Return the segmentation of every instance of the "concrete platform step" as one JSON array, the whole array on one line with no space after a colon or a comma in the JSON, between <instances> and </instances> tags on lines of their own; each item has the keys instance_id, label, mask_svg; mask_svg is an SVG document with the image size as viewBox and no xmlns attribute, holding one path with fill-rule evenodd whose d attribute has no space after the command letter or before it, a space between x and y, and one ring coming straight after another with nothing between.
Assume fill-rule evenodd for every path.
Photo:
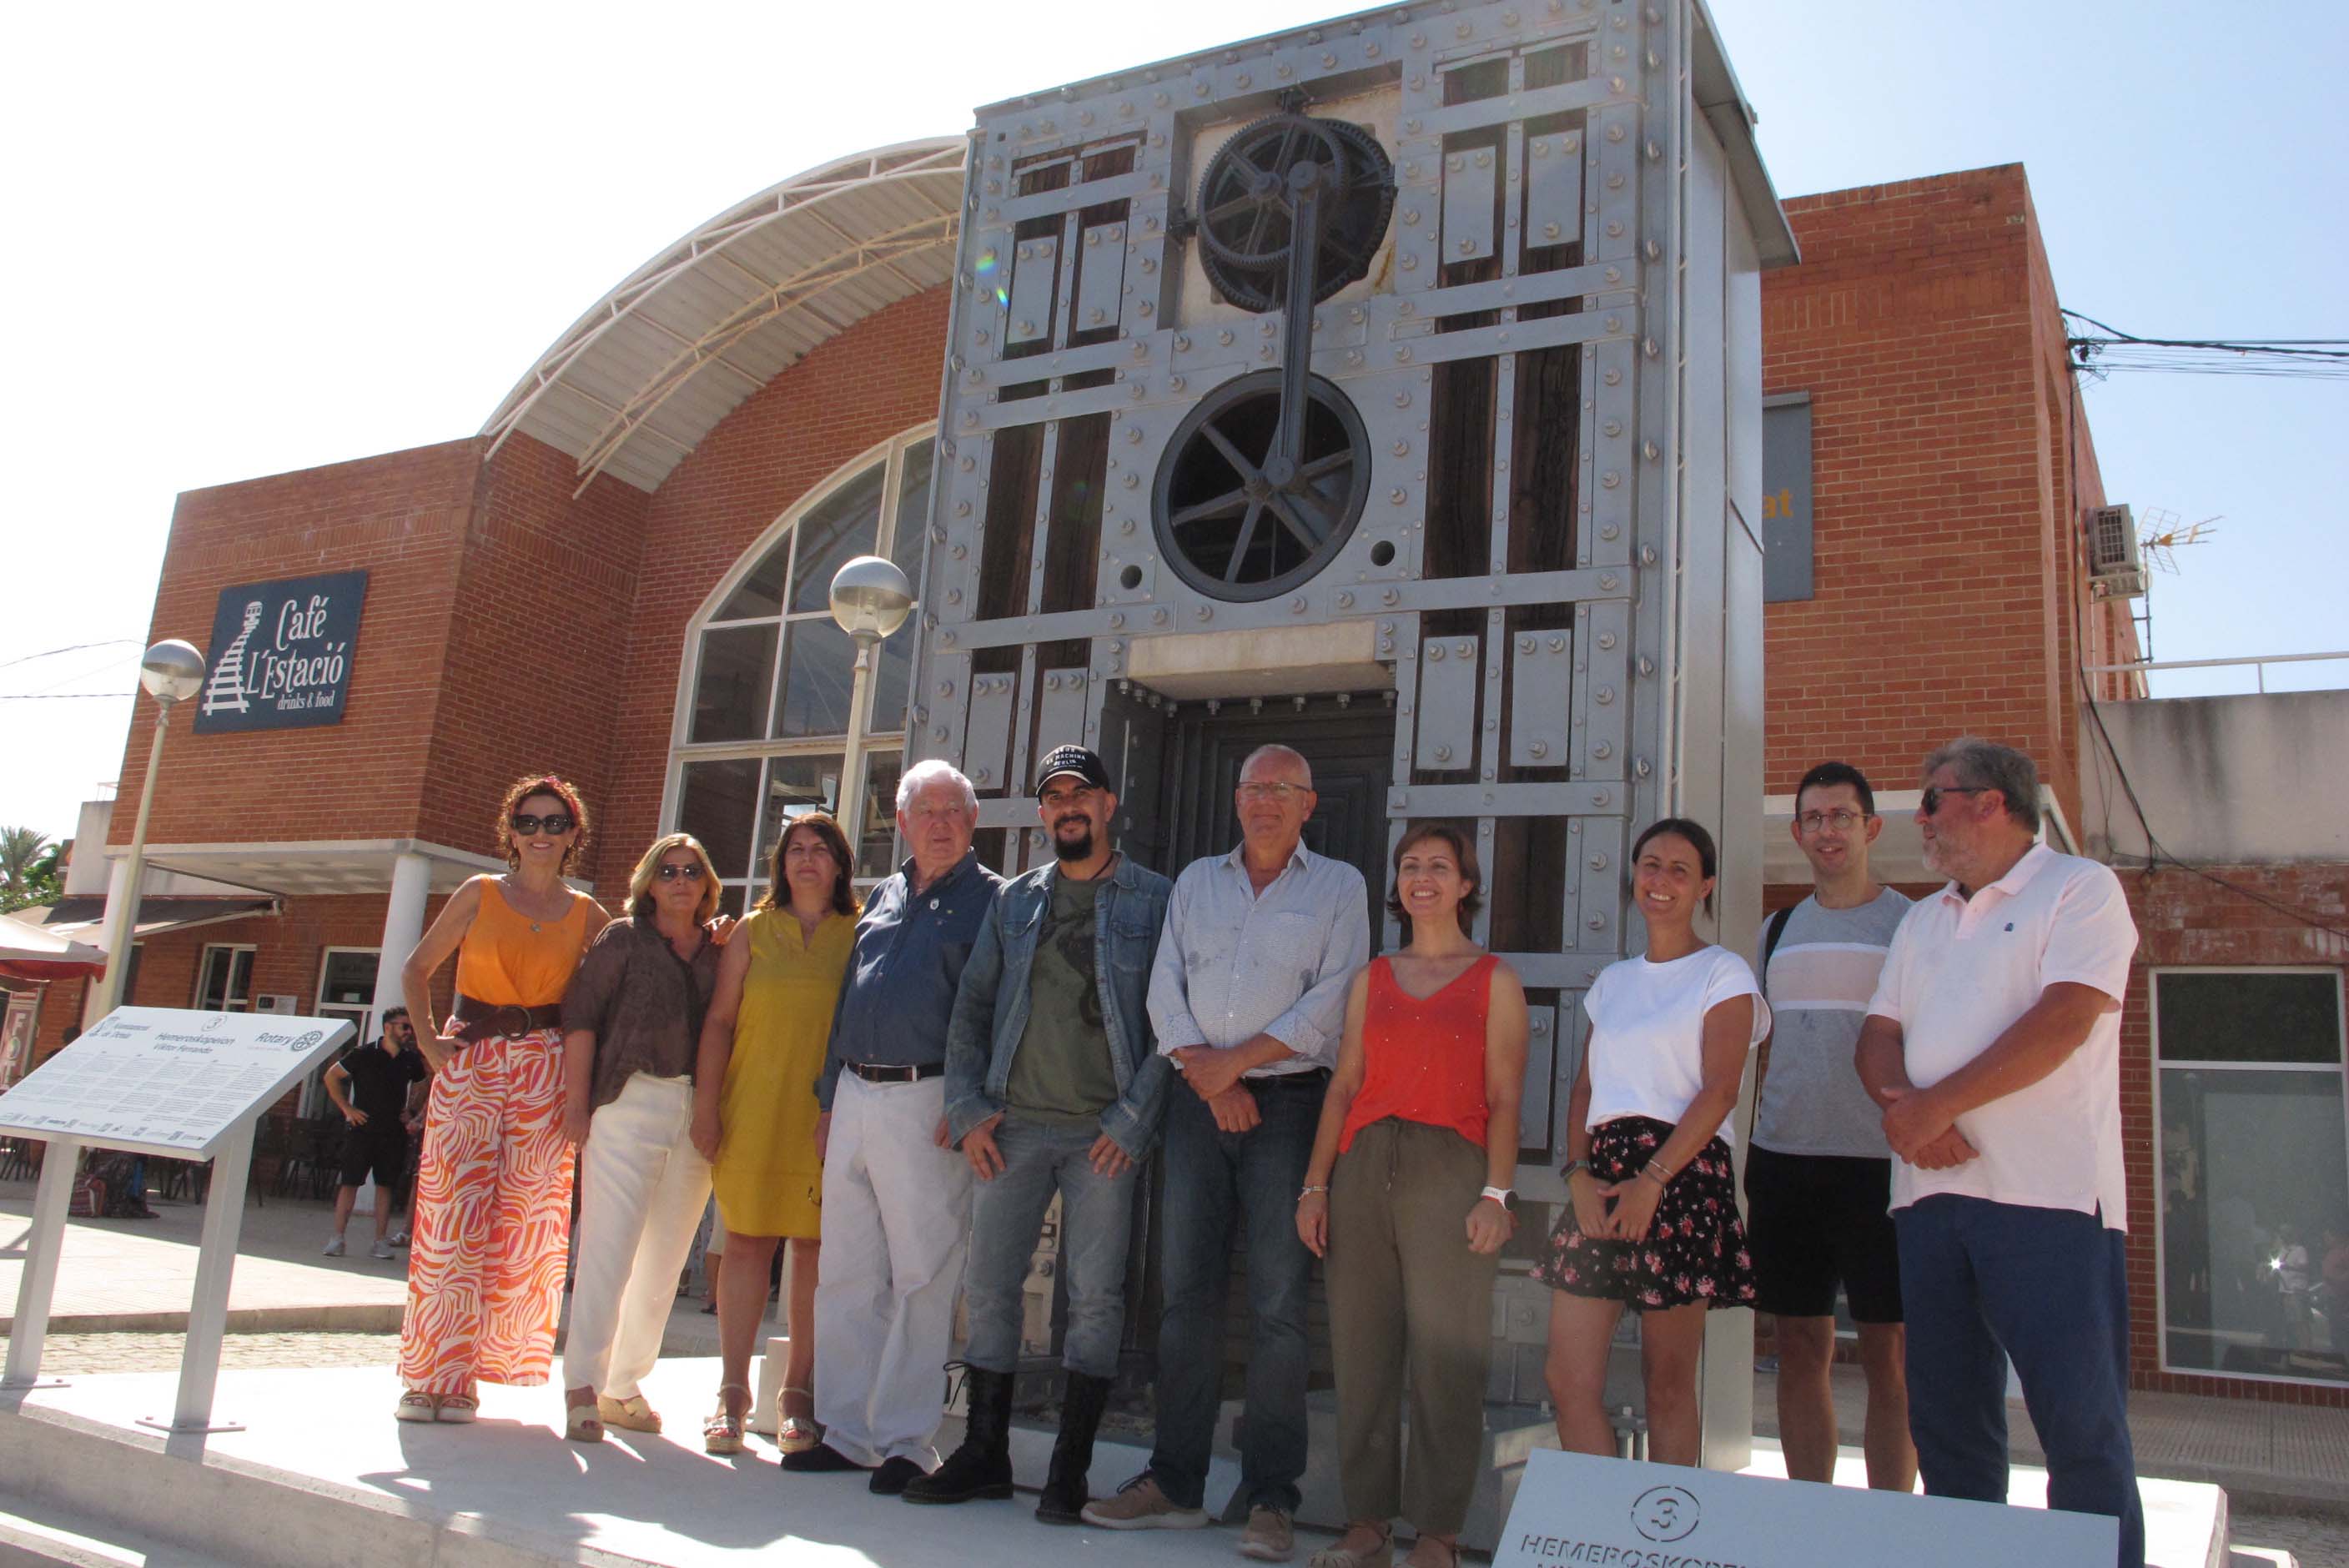
<instances>
[{"instance_id":1,"label":"concrete platform step","mask_svg":"<svg viewBox=\"0 0 2349 1568\"><path fill-rule=\"evenodd\" d=\"M0 1510L0 1568L17 1568L21 1565L62 1564L71 1568L233 1568L229 1560L205 1554L120 1524L91 1518L77 1511L11 1496L6 1510Z\"/></svg>"},{"instance_id":2,"label":"concrete platform step","mask_svg":"<svg viewBox=\"0 0 2349 1568\"><path fill-rule=\"evenodd\" d=\"M2298 1568L2298 1558L2291 1552L2275 1549L2230 1547L2227 1568Z\"/></svg>"}]
</instances>

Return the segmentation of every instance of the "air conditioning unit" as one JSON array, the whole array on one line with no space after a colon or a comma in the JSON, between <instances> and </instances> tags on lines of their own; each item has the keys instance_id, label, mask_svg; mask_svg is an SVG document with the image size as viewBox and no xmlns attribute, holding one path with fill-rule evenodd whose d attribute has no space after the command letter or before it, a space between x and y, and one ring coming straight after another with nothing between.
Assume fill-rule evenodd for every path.
<instances>
[{"instance_id":1,"label":"air conditioning unit","mask_svg":"<svg viewBox=\"0 0 2349 1568\"><path fill-rule=\"evenodd\" d=\"M299 995L287 994L272 994L260 995L256 1000L254 1010L263 1013L294 1015L300 1011Z\"/></svg>"},{"instance_id":2,"label":"air conditioning unit","mask_svg":"<svg viewBox=\"0 0 2349 1568\"><path fill-rule=\"evenodd\" d=\"M2092 598L2142 597L2148 589L2147 573L2142 562L2139 540L2131 508L2125 504L2089 509L2086 519Z\"/></svg>"}]
</instances>

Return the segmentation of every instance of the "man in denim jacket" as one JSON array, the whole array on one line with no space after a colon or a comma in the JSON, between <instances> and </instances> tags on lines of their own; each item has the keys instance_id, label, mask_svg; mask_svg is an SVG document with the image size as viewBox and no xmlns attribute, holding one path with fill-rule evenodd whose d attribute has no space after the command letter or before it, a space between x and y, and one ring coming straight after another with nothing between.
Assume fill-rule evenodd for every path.
<instances>
[{"instance_id":1,"label":"man in denim jacket","mask_svg":"<svg viewBox=\"0 0 2349 1568\"><path fill-rule=\"evenodd\" d=\"M1011 1495L1008 1426L1022 1327L1024 1280L1051 1196L1060 1193L1069 1307L1064 1355L1069 1392L1037 1518L1050 1523L1079 1523L1095 1433L1118 1368L1133 1195L1142 1161L1157 1136L1172 1072L1156 1050L1145 998L1172 883L1112 851L1107 832L1118 803L1102 759L1073 744L1051 750L1038 770L1037 798L1057 859L1007 883L981 930L960 981L947 1041L947 1130L977 1178L966 1291L969 1405L966 1442L933 1474L906 1487L908 1502L947 1503Z\"/></svg>"}]
</instances>

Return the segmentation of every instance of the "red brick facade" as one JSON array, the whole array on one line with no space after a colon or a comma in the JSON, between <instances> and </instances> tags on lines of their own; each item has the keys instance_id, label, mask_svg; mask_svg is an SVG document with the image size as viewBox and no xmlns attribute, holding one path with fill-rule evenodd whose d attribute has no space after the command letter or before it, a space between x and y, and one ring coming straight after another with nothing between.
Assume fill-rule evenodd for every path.
<instances>
[{"instance_id":1,"label":"red brick facade","mask_svg":"<svg viewBox=\"0 0 2349 1568\"><path fill-rule=\"evenodd\" d=\"M2093 663L2127 655L2135 638L2124 608L2091 607L2085 596L2081 511L2105 500L2085 417L2075 408L2054 293L2022 167L2013 165L1795 199L1785 205L1804 255L1800 266L1764 274L1764 394L1808 393L1814 419L1815 598L1767 607L1766 770L1769 789L1785 792L1812 762L1837 756L1892 788L1909 785L1924 753L1958 733L1975 733L2030 751L2074 822L2079 820L2078 685L2074 644L2087 625Z\"/></svg>"}]
</instances>

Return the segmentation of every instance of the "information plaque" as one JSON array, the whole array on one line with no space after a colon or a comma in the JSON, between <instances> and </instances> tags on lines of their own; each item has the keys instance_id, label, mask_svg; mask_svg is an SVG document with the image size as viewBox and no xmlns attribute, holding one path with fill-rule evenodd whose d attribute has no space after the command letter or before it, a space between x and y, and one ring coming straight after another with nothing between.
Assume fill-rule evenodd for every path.
<instances>
[{"instance_id":1,"label":"information plaque","mask_svg":"<svg viewBox=\"0 0 2349 1568\"><path fill-rule=\"evenodd\" d=\"M1992 1563L2080 1565L2111 1563L2117 1556L2117 1522L2107 1517L1881 1491L1575 1454L1545 1449L1533 1451L1491 1561L1495 1568L1975 1568Z\"/></svg>"},{"instance_id":2,"label":"information plaque","mask_svg":"<svg viewBox=\"0 0 2349 1568\"><path fill-rule=\"evenodd\" d=\"M212 1013L127 1006L115 1010L0 1097L0 1132L98 1145L170 1158L199 1160L212 1157L232 1130L276 1099L357 1032L349 1021L270 1014Z\"/></svg>"},{"instance_id":3,"label":"information plaque","mask_svg":"<svg viewBox=\"0 0 2349 1568\"><path fill-rule=\"evenodd\" d=\"M212 1419L212 1407L256 1122L266 1108L357 1032L350 1021L268 1014L216 1013L122 1006L103 1018L0 1098L0 1130L45 1140L46 1146L0 1388L41 1387L39 1371L62 1245L68 1200L83 1146L91 1145L176 1159L213 1161L173 1413L140 1421L172 1435L166 1452L200 1453L203 1435L237 1427Z\"/></svg>"}]
</instances>

